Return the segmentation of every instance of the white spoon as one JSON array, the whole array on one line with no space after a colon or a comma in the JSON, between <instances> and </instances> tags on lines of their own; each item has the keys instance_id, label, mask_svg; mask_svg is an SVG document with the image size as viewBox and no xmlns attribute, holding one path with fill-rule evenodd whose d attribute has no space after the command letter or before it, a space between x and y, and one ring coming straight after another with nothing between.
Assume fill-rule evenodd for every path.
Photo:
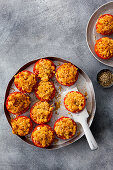
<instances>
[{"instance_id":1,"label":"white spoon","mask_svg":"<svg viewBox=\"0 0 113 170\"><path fill-rule=\"evenodd\" d=\"M92 133L87 123L87 119L89 116L88 111L87 113L86 106L81 112L77 114L78 113L74 114L76 113L72 113L73 118L75 122L78 122L82 125L86 138L91 149L92 150L94 150L98 148L98 146L95 139L94 138ZM73 91L78 91L77 87L73 87L75 88L69 90L69 89L62 93L62 99L63 101L65 96L68 92Z\"/></svg>"}]
</instances>

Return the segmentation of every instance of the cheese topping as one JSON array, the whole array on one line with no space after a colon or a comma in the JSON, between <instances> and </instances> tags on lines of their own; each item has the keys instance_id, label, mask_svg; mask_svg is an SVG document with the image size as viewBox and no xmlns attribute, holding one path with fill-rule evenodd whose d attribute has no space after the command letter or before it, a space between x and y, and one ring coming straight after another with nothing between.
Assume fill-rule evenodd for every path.
<instances>
[{"instance_id":1,"label":"cheese topping","mask_svg":"<svg viewBox=\"0 0 113 170\"><path fill-rule=\"evenodd\" d=\"M7 109L11 112L15 114L17 114L21 112L25 112L23 111L25 110L29 107L30 103L30 97L24 94L17 92L19 93L12 93L8 98Z\"/></svg>"},{"instance_id":2,"label":"cheese topping","mask_svg":"<svg viewBox=\"0 0 113 170\"><path fill-rule=\"evenodd\" d=\"M79 111L77 110L81 111L82 110L84 106L85 100L84 96L80 93L78 93L75 91L71 92L69 92L66 96L65 100L65 104L68 110L70 110L72 112Z\"/></svg>"},{"instance_id":3,"label":"cheese topping","mask_svg":"<svg viewBox=\"0 0 113 170\"><path fill-rule=\"evenodd\" d=\"M76 124L73 123L72 119L68 118L64 118L66 117L60 119L58 120L60 121L56 122L54 130L55 130L56 134L58 137L62 137L66 139L68 139L72 137L74 134L75 136L76 130Z\"/></svg>"},{"instance_id":4,"label":"cheese topping","mask_svg":"<svg viewBox=\"0 0 113 170\"><path fill-rule=\"evenodd\" d=\"M35 143L41 145L42 147L46 147L50 145L53 139L53 131L52 130L47 127L49 126L43 125L45 126L40 126L36 128L38 129L32 132L32 137Z\"/></svg>"},{"instance_id":5,"label":"cheese topping","mask_svg":"<svg viewBox=\"0 0 113 170\"><path fill-rule=\"evenodd\" d=\"M19 117L16 119L12 120L11 124L12 126L12 133L15 134L19 135L20 136L24 136L28 134L30 130L31 124L30 123L30 119L29 118Z\"/></svg>"},{"instance_id":6,"label":"cheese topping","mask_svg":"<svg viewBox=\"0 0 113 170\"><path fill-rule=\"evenodd\" d=\"M21 72L16 75L15 74L15 78L14 83L18 85L19 88L22 88L22 90L28 92L28 93L32 92L33 88L36 84L36 78L34 74L27 71L23 71Z\"/></svg>"},{"instance_id":7,"label":"cheese topping","mask_svg":"<svg viewBox=\"0 0 113 170\"><path fill-rule=\"evenodd\" d=\"M96 45L95 51L101 56L104 58L109 58L113 56L113 39L111 39L107 37L104 37L100 39L100 41L97 40Z\"/></svg>"},{"instance_id":8,"label":"cheese topping","mask_svg":"<svg viewBox=\"0 0 113 170\"><path fill-rule=\"evenodd\" d=\"M36 94L38 94L38 96L44 100L50 100L52 95L54 91L54 88L52 83L48 81L47 82L43 81L41 81L38 86L37 91L36 89Z\"/></svg>"},{"instance_id":9,"label":"cheese topping","mask_svg":"<svg viewBox=\"0 0 113 170\"><path fill-rule=\"evenodd\" d=\"M35 66L35 70L36 68L35 73L35 74L39 75L37 76L40 77L42 81L48 81L52 76L55 72L55 66L53 66L51 61L46 59L40 59L39 62L38 61L36 65Z\"/></svg>"},{"instance_id":10,"label":"cheese topping","mask_svg":"<svg viewBox=\"0 0 113 170\"><path fill-rule=\"evenodd\" d=\"M65 63L59 67L56 73L56 77L59 82L60 83L64 85L70 84L75 82L76 81L76 77L78 72L77 70L78 70L75 66L70 63Z\"/></svg>"},{"instance_id":11,"label":"cheese topping","mask_svg":"<svg viewBox=\"0 0 113 170\"><path fill-rule=\"evenodd\" d=\"M97 32L98 33L104 34L108 34L112 32L113 32L113 17L109 15L106 15L100 18L99 19L97 23L97 30L96 28Z\"/></svg>"},{"instance_id":12,"label":"cheese topping","mask_svg":"<svg viewBox=\"0 0 113 170\"><path fill-rule=\"evenodd\" d=\"M40 123L44 123L48 122L48 119L50 115L53 110L53 107L47 102L42 102L40 101L38 102L34 105L33 106L30 113L31 118L36 122L40 124Z\"/></svg>"}]
</instances>

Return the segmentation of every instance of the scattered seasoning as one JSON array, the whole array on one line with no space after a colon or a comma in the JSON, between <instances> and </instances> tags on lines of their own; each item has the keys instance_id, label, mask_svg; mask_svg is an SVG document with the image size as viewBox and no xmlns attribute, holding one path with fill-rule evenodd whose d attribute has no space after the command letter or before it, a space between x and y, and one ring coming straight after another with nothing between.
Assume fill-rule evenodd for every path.
<instances>
[{"instance_id":1,"label":"scattered seasoning","mask_svg":"<svg viewBox=\"0 0 113 170\"><path fill-rule=\"evenodd\" d=\"M88 98L88 93L86 91L84 94L86 101Z\"/></svg>"},{"instance_id":2,"label":"scattered seasoning","mask_svg":"<svg viewBox=\"0 0 113 170\"><path fill-rule=\"evenodd\" d=\"M60 66L62 64L59 62L58 61L57 66Z\"/></svg>"},{"instance_id":3,"label":"scattered seasoning","mask_svg":"<svg viewBox=\"0 0 113 170\"><path fill-rule=\"evenodd\" d=\"M98 73L97 78L97 80L100 85L104 87L110 87L113 83L113 75L111 71L107 69L103 69L105 70L102 70Z\"/></svg>"},{"instance_id":4,"label":"scattered seasoning","mask_svg":"<svg viewBox=\"0 0 113 170\"><path fill-rule=\"evenodd\" d=\"M72 115L69 111L67 114L69 114L72 118Z\"/></svg>"},{"instance_id":5,"label":"scattered seasoning","mask_svg":"<svg viewBox=\"0 0 113 170\"><path fill-rule=\"evenodd\" d=\"M28 140L32 137L26 135L26 137Z\"/></svg>"},{"instance_id":6,"label":"scattered seasoning","mask_svg":"<svg viewBox=\"0 0 113 170\"><path fill-rule=\"evenodd\" d=\"M91 112L87 110L87 111L90 116Z\"/></svg>"},{"instance_id":7,"label":"scattered seasoning","mask_svg":"<svg viewBox=\"0 0 113 170\"><path fill-rule=\"evenodd\" d=\"M59 88L60 92L62 89L62 87L60 85Z\"/></svg>"},{"instance_id":8,"label":"scattered seasoning","mask_svg":"<svg viewBox=\"0 0 113 170\"><path fill-rule=\"evenodd\" d=\"M61 107L60 106L61 101L57 101L56 103L55 101L55 110L57 110Z\"/></svg>"},{"instance_id":9,"label":"scattered seasoning","mask_svg":"<svg viewBox=\"0 0 113 170\"><path fill-rule=\"evenodd\" d=\"M77 133L77 137L78 136L81 134L79 130Z\"/></svg>"},{"instance_id":10,"label":"scattered seasoning","mask_svg":"<svg viewBox=\"0 0 113 170\"><path fill-rule=\"evenodd\" d=\"M94 35L95 43L97 39L96 40L96 35Z\"/></svg>"},{"instance_id":11,"label":"scattered seasoning","mask_svg":"<svg viewBox=\"0 0 113 170\"><path fill-rule=\"evenodd\" d=\"M14 93L15 91L15 89L11 87L11 91L12 89Z\"/></svg>"},{"instance_id":12,"label":"scattered seasoning","mask_svg":"<svg viewBox=\"0 0 113 170\"><path fill-rule=\"evenodd\" d=\"M55 114L59 115L59 114L56 110Z\"/></svg>"},{"instance_id":13,"label":"scattered seasoning","mask_svg":"<svg viewBox=\"0 0 113 170\"><path fill-rule=\"evenodd\" d=\"M88 94L87 93L86 91L84 94L84 95L86 98Z\"/></svg>"},{"instance_id":14,"label":"scattered seasoning","mask_svg":"<svg viewBox=\"0 0 113 170\"><path fill-rule=\"evenodd\" d=\"M59 99L57 98L61 97L61 95L57 90L55 94L55 99Z\"/></svg>"},{"instance_id":15,"label":"scattered seasoning","mask_svg":"<svg viewBox=\"0 0 113 170\"><path fill-rule=\"evenodd\" d=\"M54 138L54 143L56 144L59 140L60 139Z\"/></svg>"}]
</instances>

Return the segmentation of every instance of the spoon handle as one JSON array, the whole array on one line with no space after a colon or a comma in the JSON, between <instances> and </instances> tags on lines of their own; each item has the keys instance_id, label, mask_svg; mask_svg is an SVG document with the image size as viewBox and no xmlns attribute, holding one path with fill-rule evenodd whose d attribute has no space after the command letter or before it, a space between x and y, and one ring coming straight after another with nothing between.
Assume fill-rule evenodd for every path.
<instances>
[{"instance_id":1,"label":"spoon handle","mask_svg":"<svg viewBox=\"0 0 113 170\"><path fill-rule=\"evenodd\" d=\"M95 140L93 135L87 123L87 120L83 120L80 122L83 128L86 138L91 149L92 150L96 150L98 147L96 140Z\"/></svg>"}]
</instances>

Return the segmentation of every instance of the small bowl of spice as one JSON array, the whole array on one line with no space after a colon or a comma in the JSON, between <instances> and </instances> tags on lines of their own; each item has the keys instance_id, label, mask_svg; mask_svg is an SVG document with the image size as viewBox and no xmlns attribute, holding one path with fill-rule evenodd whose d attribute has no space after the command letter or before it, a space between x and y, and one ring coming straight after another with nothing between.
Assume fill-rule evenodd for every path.
<instances>
[{"instance_id":1,"label":"small bowl of spice","mask_svg":"<svg viewBox=\"0 0 113 170\"><path fill-rule=\"evenodd\" d=\"M98 82L102 87L107 88L111 87L113 84L113 75L112 71L111 71L108 69L104 69L100 71L97 75L97 80Z\"/></svg>"}]
</instances>

